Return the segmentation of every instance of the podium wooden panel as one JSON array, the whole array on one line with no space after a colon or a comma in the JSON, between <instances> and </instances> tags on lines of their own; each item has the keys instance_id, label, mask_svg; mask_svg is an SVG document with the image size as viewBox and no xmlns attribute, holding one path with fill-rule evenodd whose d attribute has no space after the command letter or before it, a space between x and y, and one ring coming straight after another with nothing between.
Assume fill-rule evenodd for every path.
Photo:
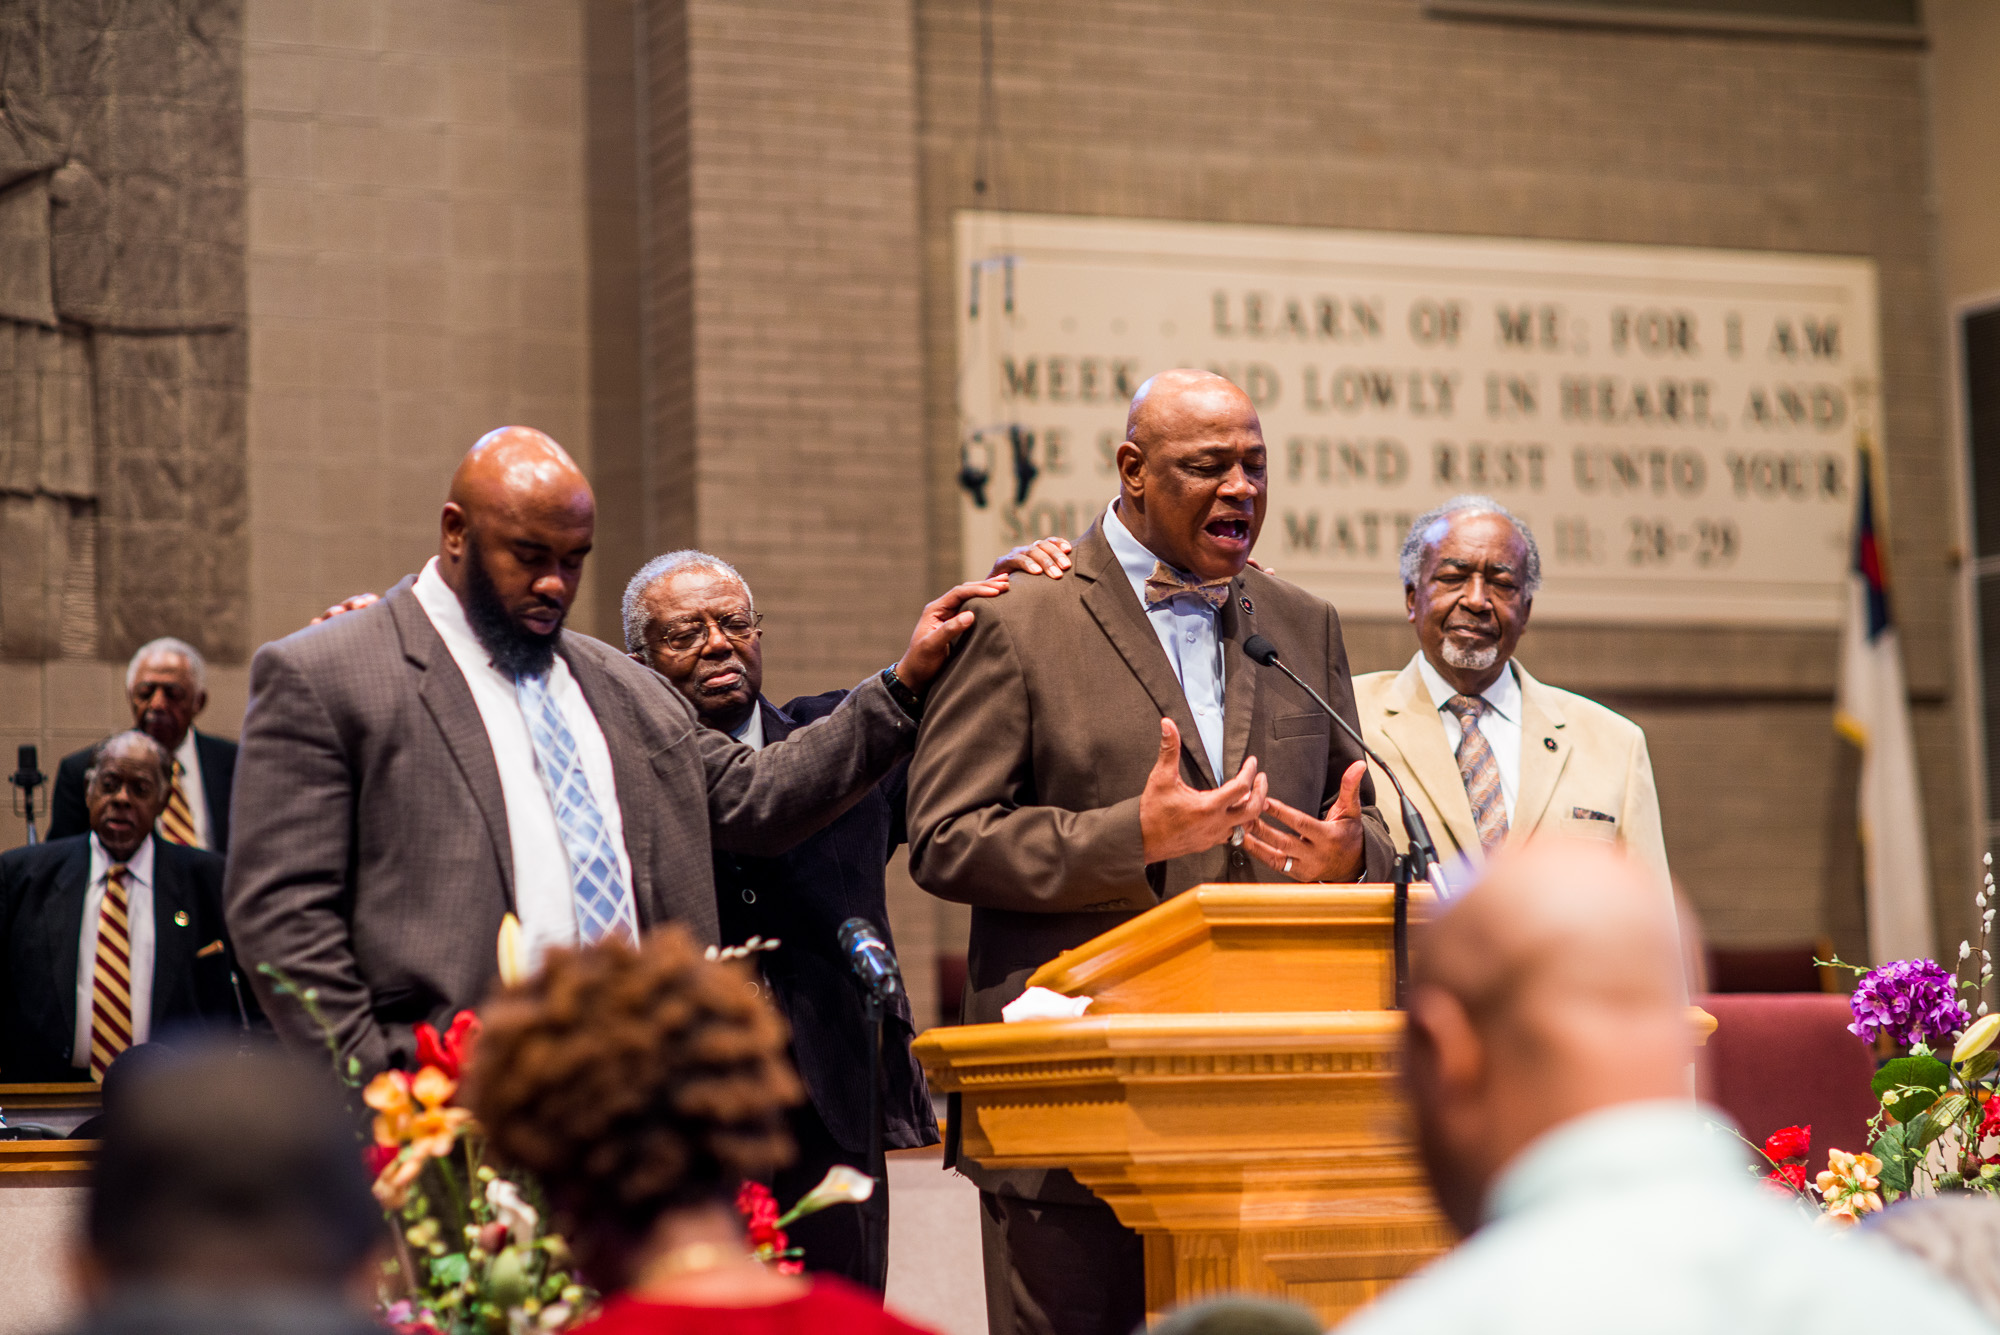
<instances>
[{"instance_id":1,"label":"podium wooden panel","mask_svg":"<svg viewBox=\"0 0 2000 1335\"><path fill-rule=\"evenodd\" d=\"M1076 1019L931 1029L915 1045L936 1090L959 1093L963 1153L985 1167L1066 1167L1144 1237L1149 1314L1218 1291L1262 1292L1303 1302L1330 1324L1450 1245L1453 1234L1435 1206L1414 1151L1398 1081L1402 1016L1392 1009L1392 887L1234 884L1197 887L1050 962L1030 983L1096 999L1089 1014ZM1421 921L1432 905L1428 890L1412 892L1412 919Z\"/></svg>"}]
</instances>

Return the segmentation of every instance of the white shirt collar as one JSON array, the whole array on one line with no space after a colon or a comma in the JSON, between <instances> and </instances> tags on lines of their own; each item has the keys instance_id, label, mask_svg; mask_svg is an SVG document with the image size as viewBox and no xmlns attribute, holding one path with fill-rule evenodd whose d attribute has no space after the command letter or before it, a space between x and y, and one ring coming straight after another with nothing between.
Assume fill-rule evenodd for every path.
<instances>
[{"instance_id":1,"label":"white shirt collar","mask_svg":"<svg viewBox=\"0 0 2000 1335\"><path fill-rule=\"evenodd\" d=\"M735 740L755 750L762 750L766 744L762 712L762 703L760 699L756 704L745 723L730 734Z\"/></svg>"},{"instance_id":2,"label":"white shirt collar","mask_svg":"<svg viewBox=\"0 0 2000 1335\"><path fill-rule=\"evenodd\" d=\"M131 879L150 888L153 884L154 838L149 835L125 864ZM115 860L111 858L94 831L88 836L91 854L90 881L93 885L103 880Z\"/></svg>"},{"instance_id":3,"label":"white shirt collar","mask_svg":"<svg viewBox=\"0 0 2000 1335\"><path fill-rule=\"evenodd\" d=\"M1505 670L1481 695L1492 710L1509 722L1518 722L1520 718L1522 694L1511 659ZM1438 671L1420 649L1414 660L1435 707L1441 710L1458 692Z\"/></svg>"},{"instance_id":4,"label":"white shirt collar","mask_svg":"<svg viewBox=\"0 0 2000 1335\"><path fill-rule=\"evenodd\" d=\"M491 655L478 641L456 593L444 582L438 569L438 559L434 556L429 559L415 582L412 593L450 648L462 649L469 644L475 648L479 660L491 664Z\"/></svg>"}]
</instances>

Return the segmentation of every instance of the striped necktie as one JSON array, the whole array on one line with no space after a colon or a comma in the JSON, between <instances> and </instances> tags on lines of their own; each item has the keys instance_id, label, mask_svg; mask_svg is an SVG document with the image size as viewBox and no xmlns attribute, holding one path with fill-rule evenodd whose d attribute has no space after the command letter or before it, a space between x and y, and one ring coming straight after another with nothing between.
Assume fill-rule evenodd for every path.
<instances>
[{"instance_id":1,"label":"striped necktie","mask_svg":"<svg viewBox=\"0 0 2000 1335\"><path fill-rule=\"evenodd\" d=\"M1498 763L1490 744L1477 723L1489 706L1483 698L1455 694L1443 706L1457 718L1461 726L1461 737L1456 752L1456 758L1483 849L1489 852L1506 838L1508 822Z\"/></svg>"},{"instance_id":2,"label":"striped necktie","mask_svg":"<svg viewBox=\"0 0 2000 1335\"><path fill-rule=\"evenodd\" d=\"M98 917L92 991L89 1066L92 1079L101 1082L108 1064L132 1044L131 985L128 871L126 864L115 864L108 869Z\"/></svg>"},{"instance_id":3,"label":"striped necktie","mask_svg":"<svg viewBox=\"0 0 2000 1335\"><path fill-rule=\"evenodd\" d=\"M195 828L191 812L182 783L184 769L180 761L175 761L167 806L157 821L158 831L163 837L177 844L193 847L203 847Z\"/></svg>"}]
</instances>

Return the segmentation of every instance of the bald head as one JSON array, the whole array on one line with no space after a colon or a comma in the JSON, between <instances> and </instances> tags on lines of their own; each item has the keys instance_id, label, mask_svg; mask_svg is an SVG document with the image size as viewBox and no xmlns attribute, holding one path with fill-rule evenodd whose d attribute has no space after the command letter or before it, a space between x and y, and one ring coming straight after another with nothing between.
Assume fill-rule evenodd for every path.
<instances>
[{"instance_id":1,"label":"bald head","mask_svg":"<svg viewBox=\"0 0 2000 1335\"><path fill-rule=\"evenodd\" d=\"M1159 373L1141 385L1132 402L1116 460L1121 486L1118 511L1121 521L1155 556L1181 571L1207 579L1235 577L1247 562L1263 521L1267 492L1266 451L1256 410L1246 394L1225 378L1207 371L1178 369Z\"/></svg>"},{"instance_id":2,"label":"bald head","mask_svg":"<svg viewBox=\"0 0 2000 1335\"><path fill-rule=\"evenodd\" d=\"M1409 1009L1409 1076L1423 1151L1441 1202L1460 1229L1475 1227L1487 1189L1509 1160L1547 1130L1597 1109L1644 1099L1686 1097L1686 1070L1693 1057L1674 908L1670 899L1644 870L1610 845L1545 839L1495 861L1486 876L1425 929L1417 943Z\"/></svg>"},{"instance_id":3,"label":"bald head","mask_svg":"<svg viewBox=\"0 0 2000 1335\"><path fill-rule=\"evenodd\" d=\"M530 427L510 426L487 433L472 447L456 470L441 518L439 574L458 597L477 636L503 672L531 674L547 670L593 539L595 511L592 489L575 462L551 437Z\"/></svg>"}]
</instances>

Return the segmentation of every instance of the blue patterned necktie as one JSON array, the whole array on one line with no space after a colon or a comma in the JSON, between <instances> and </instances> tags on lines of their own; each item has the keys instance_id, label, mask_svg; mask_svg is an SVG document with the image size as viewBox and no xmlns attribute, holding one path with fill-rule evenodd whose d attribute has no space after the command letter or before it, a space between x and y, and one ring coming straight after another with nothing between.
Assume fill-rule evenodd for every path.
<instances>
[{"instance_id":1,"label":"blue patterned necktie","mask_svg":"<svg viewBox=\"0 0 2000 1335\"><path fill-rule=\"evenodd\" d=\"M577 743L552 694L548 674L516 676L516 690L536 756L538 774L550 798L572 874L573 903L580 941L590 945L611 937L636 945L638 938L632 905L613 843L579 757Z\"/></svg>"}]
</instances>

